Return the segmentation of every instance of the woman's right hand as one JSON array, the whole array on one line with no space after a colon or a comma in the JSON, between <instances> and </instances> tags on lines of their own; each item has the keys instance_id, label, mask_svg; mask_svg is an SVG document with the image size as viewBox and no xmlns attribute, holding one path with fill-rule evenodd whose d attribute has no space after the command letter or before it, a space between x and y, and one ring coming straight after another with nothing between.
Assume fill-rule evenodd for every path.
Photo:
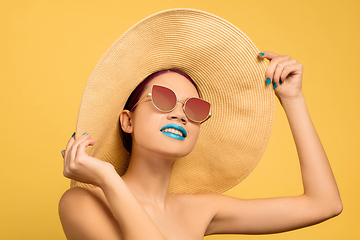
<instances>
[{"instance_id":1,"label":"woman's right hand","mask_svg":"<svg viewBox=\"0 0 360 240\"><path fill-rule=\"evenodd\" d=\"M87 134L83 135L76 140L75 141L75 137L71 137L67 145L66 150L61 153L64 159L64 168L63 173L65 177L81 182L95 185L100 187L108 173L115 170L112 164L109 163L90 156L85 152L86 146L92 146L95 144L95 140L91 140L91 136Z\"/></svg>"}]
</instances>

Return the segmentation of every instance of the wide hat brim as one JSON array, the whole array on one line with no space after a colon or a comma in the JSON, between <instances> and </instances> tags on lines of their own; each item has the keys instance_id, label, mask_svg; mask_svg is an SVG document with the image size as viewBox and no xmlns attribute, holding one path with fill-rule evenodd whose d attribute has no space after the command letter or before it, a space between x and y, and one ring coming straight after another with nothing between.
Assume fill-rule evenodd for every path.
<instances>
[{"instance_id":1,"label":"wide hat brim","mask_svg":"<svg viewBox=\"0 0 360 240\"><path fill-rule=\"evenodd\" d=\"M273 122L275 109L273 88L265 83L266 62L258 57L259 51L247 36L231 23L217 16L203 11L191 9L171 9L156 13L140 21L123 34L106 52L95 67L88 81L83 94L79 111L76 132L76 138L86 131L97 141L95 145L86 149L90 156L112 163L121 177L128 167L129 156L122 143L119 133L119 116L129 96L136 86L149 75L160 70L169 69L177 69L189 75L197 85L202 98L210 102L212 117L201 125L201 130L196 146L190 154L176 161L172 173L169 190L176 193L223 192L238 184L253 170L262 156L269 140ZM90 186L72 180L71 186Z\"/></svg>"}]
</instances>

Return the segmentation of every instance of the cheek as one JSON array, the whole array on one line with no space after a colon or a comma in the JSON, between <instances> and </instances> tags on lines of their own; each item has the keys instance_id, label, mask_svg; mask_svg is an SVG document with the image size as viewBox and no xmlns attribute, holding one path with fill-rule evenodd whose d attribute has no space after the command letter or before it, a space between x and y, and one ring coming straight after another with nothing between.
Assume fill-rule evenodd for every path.
<instances>
[{"instance_id":1,"label":"cheek","mask_svg":"<svg viewBox=\"0 0 360 240\"><path fill-rule=\"evenodd\" d=\"M191 131L189 131L189 135L191 135L191 140L194 146L196 144L198 137L200 133L200 126L195 126L191 128Z\"/></svg>"},{"instance_id":2,"label":"cheek","mask_svg":"<svg viewBox=\"0 0 360 240\"><path fill-rule=\"evenodd\" d=\"M159 124L161 121L161 115L152 111L143 111L143 108L142 111L134 112L132 125L133 123L133 137L136 142L142 142L151 140L152 137L158 132Z\"/></svg>"}]
</instances>

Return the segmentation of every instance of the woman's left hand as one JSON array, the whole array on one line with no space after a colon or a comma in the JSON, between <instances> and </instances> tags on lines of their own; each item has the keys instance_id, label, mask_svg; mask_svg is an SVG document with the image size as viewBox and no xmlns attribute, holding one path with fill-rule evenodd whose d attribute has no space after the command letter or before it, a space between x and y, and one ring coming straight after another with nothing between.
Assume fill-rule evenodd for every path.
<instances>
[{"instance_id":1,"label":"woman's left hand","mask_svg":"<svg viewBox=\"0 0 360 240\"><path fill-rule=\"evenodd\" d=\"M263 51L263 57L261 53L258 57L267 59L271 61L266 72L266 84L273 84L274 89L276 94L280 101L285 100L292 100L297 98L301 96L302 90L301 92L302 81L303 65L296 60L286 55L279 55L272 52Z\"/></svg>"}]
</instances>

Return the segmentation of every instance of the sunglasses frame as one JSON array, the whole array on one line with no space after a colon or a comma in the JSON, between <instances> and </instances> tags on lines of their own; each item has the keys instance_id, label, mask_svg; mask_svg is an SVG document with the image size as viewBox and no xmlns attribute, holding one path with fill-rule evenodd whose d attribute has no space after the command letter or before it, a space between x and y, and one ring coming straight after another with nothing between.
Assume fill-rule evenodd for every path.
<instances>
[{"instance_id":1,"label":"sunglasses frame","mask_svg":"<svg viewBox=\"0 0 360 240\"><path fill-rule=\"evenodd\" d=\"M174 94L176 99L176 103L179 102L183 103L183 105L182 107L185 114L187 118L194 122L200 123L200 124L204 122L210 118L211 116L210 110L208 114L208 115L204 120L200 121L196 121L192 119L186 114L185 107L188 100L193 99L199 99L208 103L210 106L211 108L211 103L208 102L200 98L194 97L190 97L184 100L178 100L178 98L175 92L171 89L162 85L154 84L152 87L151 92L149 93L145 96L138 100L138 102L134 105L130 111L130 112L144 99L148 97L151 97L151 101L154 107L160 111L163 112L170 112L174 110L176 108L177 104L170 110L169 111L165 111L161 109L158 108L153 101L152 96L153 87L156 86L164 87L164 88L168 89Z\"/></svg>"}]
</instances>

